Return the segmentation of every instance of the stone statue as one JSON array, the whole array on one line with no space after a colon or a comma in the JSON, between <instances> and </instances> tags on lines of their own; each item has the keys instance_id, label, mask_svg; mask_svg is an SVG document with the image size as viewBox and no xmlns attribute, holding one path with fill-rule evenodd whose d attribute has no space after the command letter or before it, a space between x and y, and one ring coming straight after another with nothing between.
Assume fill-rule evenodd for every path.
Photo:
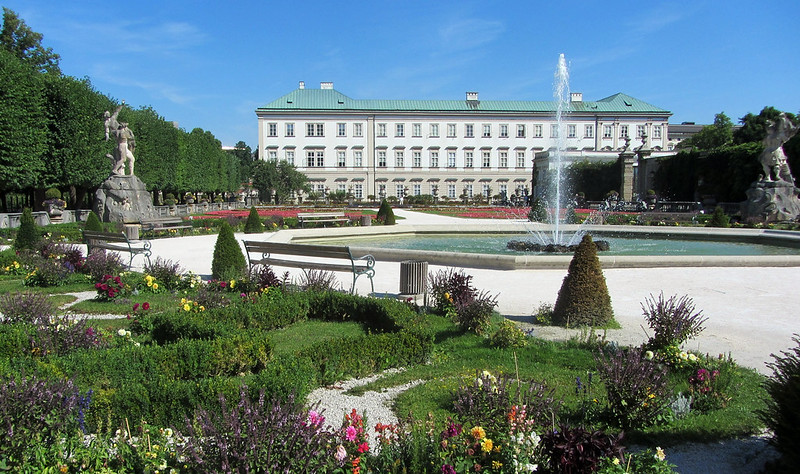
<instances>
[{"instance_id":1,"label":"stone statue","mask_svg":"<svg viewBox=\"0 0 800 474\"><path fill-rule=\"evenodd\" d=\"M105 155L112 161L112 175L125 175L125 163L128 162L130 170L130 175L134 175L134 168L135 158L133 153L135 149L135 138L133 133L125 122L118 122L117 118L120 111L124 106L124 102L116 108L112 115L108 110L104 114L105 139L109 140L112 135L118 143L113 155L109 154Z\"/></svg>"},{"instance_id":2,"label":"stone statue","mask_svg":"<svg viewBox=\"0 0 800 474\"><path fill-rule=\"evenodd\" d=\"M761 163L766 181L781 180L794 184L794 180L787 163L787 158L782 148L783 144L793 137L800 127L793 124L783 112L775 121L769 121L767 128L767 134L763 141L764 149L759 158L760 163Z\"/></svg>"}]
</instances>

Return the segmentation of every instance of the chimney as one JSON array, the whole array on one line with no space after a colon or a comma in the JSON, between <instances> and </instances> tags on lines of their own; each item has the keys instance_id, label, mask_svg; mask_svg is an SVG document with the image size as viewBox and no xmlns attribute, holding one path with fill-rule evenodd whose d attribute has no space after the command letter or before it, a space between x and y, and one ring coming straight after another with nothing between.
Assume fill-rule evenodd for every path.
<instances>
[{"instance_id":1,"label":"chimney","mask_svg":"<svg viewBox=\"0 0 800 474\"><path fill-rule=\"evenodd\" d=\"M304 81L300 81L299 84L299 89L305 89L305 83Z\"/></svg>"},{"instance_id":2,"label":"chimney","mask_svg":"<svg viewBox=\"0 0 800 474\"><path fill-rule=\"evenodd\" d=\"M327 89L333 89L333 82L321 82L320 84L320 88L324 90Z\"/></svg>"},{"instance_id":3,"label":"chimney","mask_svg":"<svg viewBox=\"0 0 800 474\"><path fill-rule=\"evenodd\" d=\"M580 92L572 92L570 95L570 102L582 102L583 98L582 97L582 93Z\"/></svg>"},{"instance_id":4,"label":"chimney","mask_svg":"<svg viewBox=\"0 0 800 474\"><path fill-rule=\"evenodd\" d=\"M466 92L466 100L469 101L478 101L478 92Z\"/></svg>"}]
</instances>

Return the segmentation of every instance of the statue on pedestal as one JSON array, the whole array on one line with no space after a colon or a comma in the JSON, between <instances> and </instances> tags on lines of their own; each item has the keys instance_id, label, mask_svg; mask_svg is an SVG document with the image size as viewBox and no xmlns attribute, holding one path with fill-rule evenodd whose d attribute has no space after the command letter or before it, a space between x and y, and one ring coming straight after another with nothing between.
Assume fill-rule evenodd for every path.
<instances>
[{"instance_id":1,"label":"statue on pedestal","mask_svg":"<svg viewBox=\"0 0 800 474\"><path fill-rule=\"evenodd\" d=\"M794 184L794 180L787 163L787 158L783 150L782 146L793 137L800 127L794 125L783 112L775 121L769 121L767 128L767 134L763 141L764 149L759 158L764 171L766 181L781 180Z\"/></svg>"},{"instance_id":2,"label":"statue on pedestal","mask_svg":"<svg viewBox=\"0 0 800 474\"><path fill-rule=\"evenodd\" d=\"M125 168L126 160L129 165L129 175L134 175L134 168L135 158L133 153L135 149L135 137L127 122L118 122L117 118L120 111L124 106L124 102L118 107L112 115L108 110L104 114L105 139L108 140L113 136L118 143L113 155L109 154L105 155L112 161L112 175L125 175Z\"/></svg>"}]
</instances>

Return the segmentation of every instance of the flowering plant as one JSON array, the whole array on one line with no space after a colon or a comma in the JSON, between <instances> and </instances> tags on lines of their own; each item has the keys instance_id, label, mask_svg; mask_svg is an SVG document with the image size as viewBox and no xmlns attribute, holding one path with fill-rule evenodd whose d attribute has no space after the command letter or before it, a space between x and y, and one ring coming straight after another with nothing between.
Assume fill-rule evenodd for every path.
<instances>
[{"instance_id":1,"label":"flowering plant","mask_svg":"<svg viewBox=\"0 0 800 474\"><path fill-rule=\"evenodd\" d=\"M364 428L364 419L354 408L350 413L345 415L345 419L342 427L338 435L339 443L334 454L334 458L340 467L350 466L353 474L359 474L362 467L362 456L366 457L370 450L367 433Z\"/></svg>"},{"instance_id":2,"label":"flowering plant","mask_svg":"<svg viewBox=\"0 0 800 474\"><path fill-rule=\"evenodd\" d=\"M159 284L158 280L153 276L149 274L145 274L143 278L144 286L145 284L144 290L154 293L164 292L164 286Z\"/></svg>"},{"instance_id":3,"label":"flowering plant","mask_svg":"<svg viewBox=\"0 0 800 474\"><path fill-rule=\"evenodd\" d=\"M713 369L700 368L688 378L689 386L689 390L693 396L692 403L692 408L701 411L707 411L724 407L728 400L721 388L722 382L719 370Z\"/></svg>"},{"instance_id":4,"label":"flowering plant","mask_svg":"<svg viewBox=\"0 0 800 474\"><path fill-rule=\"evenodd\" d=\"M181 298L179 309L183 311L188 312L193 312L197 313L200 312L205 311L205 306L201 305L197 301L193 301L185 298Z\"/></svg>"}]
</instances>

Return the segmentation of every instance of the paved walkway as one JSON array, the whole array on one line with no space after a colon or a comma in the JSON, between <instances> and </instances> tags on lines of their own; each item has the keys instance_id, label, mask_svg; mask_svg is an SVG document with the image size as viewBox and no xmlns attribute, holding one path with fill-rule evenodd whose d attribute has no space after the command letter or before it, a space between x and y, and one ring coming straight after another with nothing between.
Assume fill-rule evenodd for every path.
<instances>
[{"instance_id":1,"label":"paved walkway","mask_svg":"<svg viewBox=\"0 0 800 474\"><path fill-rule=\"evenodd\" d=\"M622 329L608 331L607 338L623 344L639 344L647 339L649 330L643 319L641 304L649 295L663 292L666 297L688 295L708 319L701 336L687 344L687 348L711 354L730 354L741 364L755 369L762 373L772 374L765 364L773 360L769 355L793 348L792 333L800 333L800 294L796 287L800 277L800 267L707 268L689 268L604 269L617 321L622 325ZM476 288L498 295L498 309L501 314L522 322L531 321L530 315L543 303L554 304L566 270L502 270L466 269ZM216 235L152 240L153 255L180 263L183 268L201 275L209 275ZM492 224L485 220L456 218L396 209L397 226L473 223ZM377 293L396 294L399 290L399 262L378 262L376 266L375 289ZM535 334L550 338L568 338L576 333L561 329L535 327ZM369 293L369 280L360 277L356 290L361 295ZM337 273L340 282L348 283L348 276ZM428 271L436 271L444 267L430 266ZM243 234L236 234L238 240L248 238Z\"/></svg>"}]
</instances>

